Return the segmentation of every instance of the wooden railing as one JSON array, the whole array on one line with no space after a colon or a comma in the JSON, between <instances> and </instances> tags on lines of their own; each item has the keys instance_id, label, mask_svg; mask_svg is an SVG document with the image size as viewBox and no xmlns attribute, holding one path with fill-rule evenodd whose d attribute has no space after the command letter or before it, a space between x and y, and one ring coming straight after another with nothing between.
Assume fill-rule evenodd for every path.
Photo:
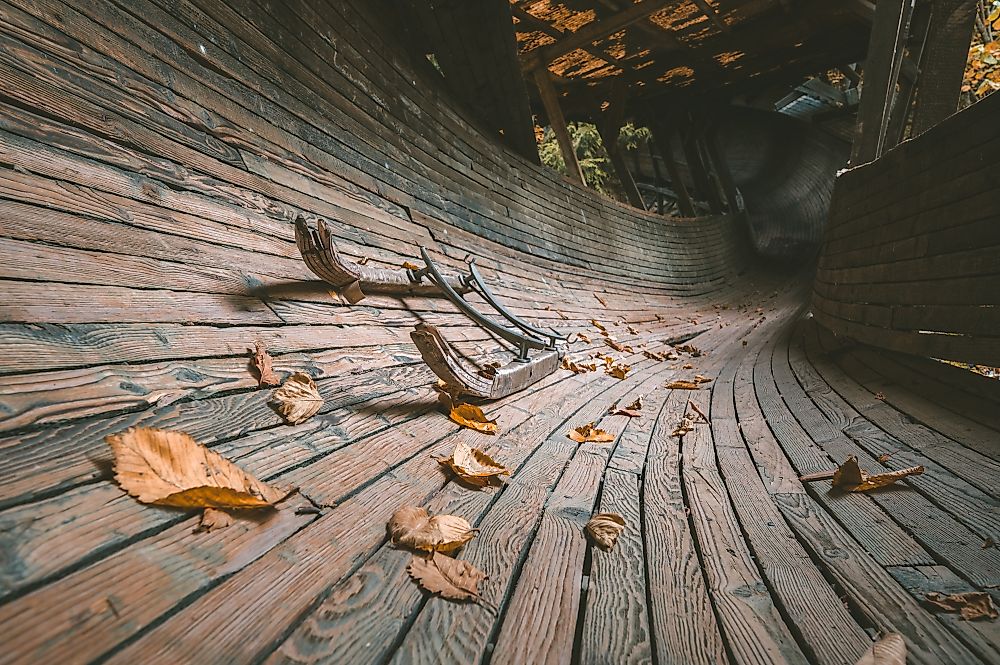
<instances>
[{"instance_id":1,"label":"wooden railing","mask_svg":"<svg viewBox=\"0 0 1000 665\"><path fill-rule=\"evenodd\" d=\"M879 159L841 174L836 182L827 232L816 278L813 301L815 318L833 332L868 344L924 356L991 364L1000 362L1000 106L1000 95L994 95L955 115L919 137L898 146Z\"/></svg>"}]
</instances>

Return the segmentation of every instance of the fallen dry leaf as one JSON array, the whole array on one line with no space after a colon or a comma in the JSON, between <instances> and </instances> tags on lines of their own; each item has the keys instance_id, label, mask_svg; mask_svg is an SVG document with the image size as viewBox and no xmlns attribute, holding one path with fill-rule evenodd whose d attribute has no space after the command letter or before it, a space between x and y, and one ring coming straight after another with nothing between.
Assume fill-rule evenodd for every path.
<instances>
[{"instance_id":1,"label":"fallen dry leaf","mask_svg":"<svg viewBox=\"0 0 1000 665\"><path fill-rule=\"evenodd\" d=\"M616 402L609 408L609 414L614 415L622 415L630 417L641 417L642 401L642 397L640 394L634 402L623 408L618 408L618 402Z\"/></svg>"},{"instance_id":2,"label":"fallen dry leaf","mask_svg":"<svg viewBox=\"0 0 1000 665\"><path fill-rule=\"evenodd\" d=\"M606 374L611 376L620 380L624 380L631 368L631 366L623 364L614 364L606 369Z\"/></svg>"},{"instance_id":3,"label":"fallen dry leaf","mask_svg":"<svg viewBox=\"0 0 1000 665\"><path fill-rule=\"evenodd\" d=\"M884 401L886 398L883 392L876 392L874 395L875 399L880 401Z\"/></svg>"},{"instance_id":4,"label":"fallen dry leaf","mask_svg":"<svg viewBox=\"0 0 1000 665\"><path fill-rule=\"evenodd\" d=\"M856 665L905 665L907 652L905 642L901 634L895 633L888 633L872 644L869 648L856 663Z\"/></svg>"},{"instance_id":5,"label":"fallen dry leaf","mask_svg":"<svg viewBox=\"0 0 1000 665\"><path fill-rule=\"evenodd\" d=\"M468 521L461 517L450 515L440 515L430 516L426 509L421 507L405 506L398 509L392 516L388 524L388 530L393 544L417 550L451 552L461 547L475 536L478 530L472 528Z\"/></svg>"},{"instance_id":6,"label":"fallen dry leaf","mask_svg":"<svg viewBox=\"0 0 1000 665\"><path fill-rule=\"evenodd\" d=\"M272 401L276 403L278 412L283 416L287 423L294 425L304 422L316 414L323 405L323 400L311 376L301 372L297 372L288 377L280 388L275 391Z\"/></svg>"},{"instance_id":7,"label":"fallen dry leaf","mask_svg":"<svg viewBox=\"0 0 1000 665\"><path fill-rule=\"evenodd\" d=\"M603 332L606 332L606 327L598 321L595 319L591 319L591 324L595 326L598 329Z\"/></svg>"},{"instance_id":8,"label":"fallen dry leaf","mask_svg":"<svg viewBox=\"0 0 1000 665\"><path fill-rule=\"evenodd\" d=\"M683 416L680 424L675 428L671 434L671 436L680 437L685 435L694 429L692 420L685 416Z\"/></svg>"},{"instance_id":9,"label":"fallen dry leaf","mask_svg":"<svg viewBox=\"0 0 1000 665\"><path fill-rule=\"evenodd\" d=\"M510 475L510 470L497 462L486 453L463 442L459 442L450 458L437 458L440 463L450 468L453 473L466 483L477 486L484 486L503 475Z\"/></svg>"},{"instance_id":10,"label":"fallen dry leaf","mask_svg":"<svg viewBox=\"0 0 1000 665\"><path fill-rule=\"evenodd\" d=\"M455 559L436 552L429 558L414 556L407 568L407 572L422 588L429 592L450 600L463 601L473 600L477 601L481 600L477 586L486 578L485 574L467 561Z\"/></svg>"},{"instance_id":11,"label":"fallen dry leaf","mask_svg":"<svg viewBox=\"0 0 1000 665\"><path fill-rule=\"evenodd\" d=\"M255 341L254 355L252 361L254 366L258 373L258 382L259 386L275 386L280 384L280 377L273 371L272 358L269 354L264 344L260 341Z\"/></svg>"},{"instance_id":12,"label":"fallen dry leaf","mask_svg":"<svg viewBox=\"0 0 1000 665\"><path fill-rule=\"evenodd\" d=\"M687 406L690 407L698 417L693 419L694 422L709 423L709 420L705 413L692 401L688 399Z\"/></svg>"},{"instance_id":13,"label":"fallen dry leaf","mask_svg":"<svg viewBox=\"0 0 1000 665\"><path fill-rule=\"evenodd\" d=\"M199 444L186 433L149 428L133 428L121 433L107 436L106 440L114 454L115 478L124 491L145 503L186 508L258 508L271 506L291 492L265 484L216 453Z\"/></svg>"},{"instance_id":14,"label":"fallen dry leaf","mask_svg":"<svg viewBox=\"0 0 1000 665\"><path fill-rule=\"evenodd\" d=\"M590 337L583 333L578 331L577 335L578 339L584 342L585 343L591 343L591 341Z\"/></svg>"},{"instance_id":15,"label":"fallen dry leaf","mask_svg":"<svg viewBox=\"0 0 1000 665\"><path fill-rule=\"evenodd\" d=\"M367 256L363 256L355 263L358 265L362 265L360 266L366 265L369 261L369 257Z\"/></svg>"},{"instance_id":16,"label":"fallen dry leaf","mask_svg":"<svg viewBox=\"0 0 1000 665\"><path fill-rule=\"evenodd\" d=\"M596 299L600 302L602 306L606 308L607 306L607 301L595 292L593 294Z\"/></svg>"},{"instance_id":17,"label":"fallen dry leaf","mask_svg":"<svg viewBox=\"0 0 1000 665\"><path fill-rule=\"evenodd\" d=\"M992 537L987 537L982 544L982 549L989 549L995 547L996 543Z\"/></svg>"},{"instance_id":18,"label":"fallen dry leaf","mask_svg":"<svg viewBox=\"0 0 1000 665\"><path fill-rule=\"evenodd\" d=\"M498 361L491 361L480 367L477 373L485 378L490 379L495 377L498 369L503 365Z\"/></svg>"},{"instance_id":19,"label":"fallen dry leaf","mask_svg":"<svg viewBox=\"0 0 1000 665\"><path fill-rule=\"evenodd\" d=\"M676 350L687 353L693 357L698 357L702 355L702 351L696 347L692 345L685 344L674 347Z\"/></svg>"},{"instance_id":20,"label":"fallen dry leaf","mask_svg":"<svg viewBox=\"0 0 1000 665\"><path fill-rule=\"evenodd\" d=\"M614 441L615 437L611 434L602 429L596 428L593 422L577 427L566 434L572 440L578 443L593 442L609 442Z\"/></svg>"},{"instance_id":21,"label":"fallen dry leaf","mask_svg":"<svg viewBox=\"0 0 1000 665\"><path fill-rule=\"evenodd\" d=\"M991 620L998 617L998 613L989 594L985 592L971 592L947 594L933 592L924 594L928 604L937 609L949 612L958 612L963 620L971 621L987 619Z\"/></svg>"},{"instance_id":22,"label":"fallen dry leaf","mask_svg":"<svg viewBox=\"0 0 1000 665\"><path fill-rule=\"evenodd\" d=\"M614 513L598 513L589 520L585 527L585 533L594 543L606 551L612 549L618 538L625 528L625 521L621 516Z\"/></svg>"},{"instance_id":23,"label":"fallen dry leaf","mask_svg":"<svg viewBox=\"0 0 1000 665\"><path fill-rule=\"evenodd\" d=\"M497 434L498 426L496 420L489 420L485 415L481 408L471 404L462 403L455 404L450 408L449 417L455 422L463 426L486 434L493 435Z\"/></svg>"},{"instance_id":24,"label":"fallen dry leaf","mask_svg":"<svg viewBox=\"0 0 1000 665\"><path fill-rule=\"evenodd\" d=\"M631 325L627 325L626 327L628 332L633 335L637 335L640 333L639 332L635 327Z\"/></svg>"},{"instance_id":25,"label":"fallen dry leaf","mask_svg":"<svg viewBox=\"0 0 1000 665\"><path fill-rule=\"evenodd\" d=\"M596 363L591 363L587 364L574 362L567 357L563 357L561 367L577 374L596 371L597 367Z\"/></svg>"},{"instance_id":26,"label":"fallen dry leaf","mask_svg":"<svg viewBox=\"0 0 1000 665\"><path fill-rule=\"evenodd\" d=\"M693 365L689 363L682 365L682 368L686 370L693 369Z\"/></svg>"},{"instance_id":27,"label":"fallen dry leaf","mask_svg":"<svg viewBox=\"0 0 1000 665\"><path fill-rule=\"evenodd\" d=\"M409 261L404 261L402 265L404 269L412 270L416 270L418 271L424 269L419 266Z\"/></svg>"},{"instance_id":28,"label":"fallen dry leaf","mask_svg":"<svg viewBox=\"0 0 1000 665\"><path fill-rule=\"evenodd\" d=\"M713 380L697 373L694 378L694 382L698 384L707 383Z\"/></svg>"},{"instance_id":29,"label":"fallen dry leaf","mask_svg":"<svg viewBox=\"0 0 1000 665\"><path fill-rule=\"evenodd\" d=\"M202 514L202 518L199 526L199 530L209 532L219 529L225 528L232 525L233 519L231 515L224 511L213 508L205 508Z\"/></svg>"},{"instance_id":30,"label":"fallen dry leaf","mask_svg":"<svg viewBox=\"0 0 1000 665\"><path fill-rule=\"evenodd\" d=\"M852 492L866 491L890 485L901 479L911 475L918 475L924 472L924 466L918 466L885 473L870 475L863 471L858 464L856 457L852 455L834 472L832 480L833 487Z\"/></svg>"},{"instance_id":31,"label":"fallen dry leaf","mask_svg":"<svg viewBox=\"0 0 1000 665\"><path fill-rule=\"evenodd\" d=\"M665 385L665 388L670 389L695 390L699 390L700 388L699 384L691 381L683 380L675 380Z\"/></svg>"}]
</instances>

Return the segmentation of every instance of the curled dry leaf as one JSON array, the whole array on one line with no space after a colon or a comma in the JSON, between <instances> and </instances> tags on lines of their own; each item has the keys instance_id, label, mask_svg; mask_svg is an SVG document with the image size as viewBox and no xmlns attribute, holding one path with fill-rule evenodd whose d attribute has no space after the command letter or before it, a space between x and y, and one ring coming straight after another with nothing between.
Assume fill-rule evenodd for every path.
<instances>
[{"instance_id":1,"label":"curled dry leaf","mask_svg":"<svg viewBox=\"0 0 1000 665\"><path fill-rule=\"evenodd\" d=\"M109 435L106 439L114 454L115 478L124 491L145 503L186 508L258 508L270 506L288 495L290 491L265 484L216 453L199 444L186 433L149 428L134 428L118 434Z\"/></svg>"},{"instance_id":2,"label":"curled dry leaf","mask_svg":"<svg viewBox=\"0 0 1000 665\"><path fill-rule=\"evenodd\" d=\"M605 343L610 347L616 351L620 352L629 353L634 353L634 348L628 345L623 345L619 343L610 337L605 339Z\"/></svg>"},{"instance_id":3,"label":"curled dry leaf","mask_svg":"<svg viewBox=\"0 0 1000 665\"><path fill-rule=\"evenodd\" d=\"M682 368L686 370L693 369L693 365L689 363L687 363L683 365Z\"/></svg>"},{"instance_id":4,"label":"curled dry leaf","mask_svg":"<svg viewBox=\"0 0 1000 665\"><path fill-rule=\"evenodd\" d=\"M884 401L886 398L883 392L876 392L874 395L875 399L880 401Z\"/></svg>"},{"instance_id":5,"label":"curled dry leaf","mask_svg":"<svg viewBox=\"0 0 1000 665\"><path fill-rule=\"evenodd\" d=\"M388 530L393 544L417 550L449 552L461 547L475 536L478 530L472 528L468 521L461 517L450 515L442 515L430 516L426 509L419 507L405 506L398 509L392 516L388 524Z\"/></svg>"},{"instance_id":6,"label":"curled dry leaf","mask_svg":"<svg viewBox=\"0 0 1000 665\"><path fill-rule=\"evenodd\" d=\"M205 508L202 514L199 530L209 532L219 529L225 528L232 525L233 519L231 515L224 511L213 508Z\"/></svg>"},{"instance_id":7,"label":"curled dry leaf","mask_svg":"<svg viewBox=\"0 0 1000 665\"><path fill-rule=\"evenodd\" d=\"M606 327L596 319L591 319L591 324L593 325L599 330L603 332L606 332Z\"/></svg>"},{"instance_id":8,"label":"curled dry leaf","mask_svg":"<svg viewBox=\"0 0 1000 665\"><path fill-rule=\"evenodd\" d=\"M259 386L275 386L280 384L280 377L273 371L272 359L265 346L261 341L256 341L252 362L258 373L258 380Z\"/></svg>"},{"instance_id":9,"label":"curled dry leaf","mask_svg":"<svg viewBox=\"0 0 1000 665\"><path fill-rule=\"evenodd\" d=\"M578 339L584 342L585 343L591 343L591 338L582 332L578 332L577 335Z\"/></svg>"},{"instance_id":10,"label":"curled dry leaf","mask_svg":"<svg viewBox=\"0 0 1000 665\"><path fill-rule=\"evenodd\" d=\"M869 648L856 663L856 665L905 665L907 650L903 636L897 633L890 633L885 635L873 644Z\"/></svg>"},{"instance_id":11,"label":"curled dry leaf","mask_svg":"<svg viewBox=\"0 0 1000 665\"><path fill-rule=\"evenodd\" d=\"M472 429L486 434L493 435L497 434L498 426L496 421L488 419L481 408L471 404L461 403L459 404L453 404L449 412L449 417L455 422L464 427Z\"/></svg>"},{"instance_id":12,"label":"curled dry leaf","mask_svg":"<svg viewBox=\"0 0 1000 665\"><path fill-rule=\"evenodd\" d=\"M355 263L358 265L366 265L369 261L369 257L367 256L363 256Z\"/></svg>"},{"instance_id":13,"label":"curled dry leaf","mask_svg":"<svg viewBox=\"0 0 1000 665\"><path fill-rule=\"evenodd\" d=\"M607 301L595 292L593 294L596 299L600 302L602 306L606 308L607 306Z\"/></svg>"},{"instance_id":14,"label":"curled dry leaf","mask_svg":"<svg viewBox=\"0 0 1000 665\"><path fill-rule=\"evenodd\" d=\"M693 357L698 357L702 355L702 351L696 347L692 345L685 344L674 347L678 351L687 353Z\"/></svg>"},{"instance_id":15,"label":"curled dry leaf","mask_svg":"<svg viewBox=\"0 0 1000 665\"><path fill-rule=\"evenodd\" d=\"M701 423L708 424L709 420L705 413L701 411L697 404L690 400L688 400L687 407L691 409L697 415L694 417L692 417L692 421L696 423Z\"/></svg>"},{"instance_id":16,"label":"curled dry leaf","mask_svg":"<svg viewBox=\"0 0 1000 665\"><path fill-rule=\"evenodd\" d=\"M614 364L606 369L606 374L611 376L620 380L624 380L631 368L631 366L624 364Z\"/></svg>"},{"instance_id":17,"label":"curled dry leaf","mask_svg":"<svg viewBox=\"0 0 1000 665\"><path fill-rule=\"evenodd\" d=\"M832 480L833 487L852 492L861 492L888 486L903 478L912 475L918 475L924 472L924 466L918 466L885 473L870 475L860 468L856 457L852 455L834 472Z\"/></svg>"},{"instance_id":18,"label":"curled dry leaf","mask_svg":"<svg viewBox=\"0 0 1000 665\"><path fill-rule=\"evenodd\" d=\"M615 436L602 429L596 428L593 422L577 427L566 434L572 440L578 443L593 442L609 442L614 441Z\"/></svg>"},{"instance_id":19,"label":"curled dry leaf","mask_svg":"<svg viewBox=\"0 0 1000 665\"><path fill-rule=\"evenodd\" d=\"M627 325L626 328L629 333L633 335L637 335L640 333L639 332L635 327L631 325Z\"/></svg>"},{"instance_id":20,"label":"curled dry leaf","mask_svg":"<svg viewBox=\"0 0 1000 665\"><path fill-rule=\"evenodd\" d=\"M692 390L699 390L700 388L699 384L691 381L683 380L675 380L665 385L665 388L669 389Z\"/></svg>"},{"instance_id":21,"label":"curled dry leaf","mask_svg":"<svg viewBox=\"0 0 1000 665\"><path fill-rule=\"evenodd\" d=\"M634 402L623 408L618 408L618 402L616 402L610 407L609 412L612 415L622 415L630 417L641 417L642 401L642 397L640 394Z\"/></svg>"},{"instance_id":22,"label":"curled dry leaf","mask_svg":"<svg viewBox=\"0 0 1000 665\"><path fill-rule=\"evenodd\" d=\"M438 458L440 463L450 468L453 473L466 483L477 486L484 486L503 475L510 475L510 470L497 462L483 451L471 447L463 442L459 442L450 458Z\"/></svg>"},{"instance_id":23,"label":"curled dry leaf","mask_svg":"<svg viewBox=\"0 0 1000 665\"><path fill-rule=\"evenodd\" d=\"M670 436L681 437L694 430L693 423L689 417L683 416L680 424L675 428Z\"/></svg>"},{"instance_id":24,"label":"curled dry leaf","mask_svg":"<svg viewBox=\"0 0 1000 665\"><path fill-rule=\"evenodd\" d=\"M950 594L934 593L925 593L926 602L936 609L960 613L962 619L969 621L991 619L998 618L998 613L989 594L985 592L970 592Z\"/></svg>"},{"instance_id":25,"label":"curled dry leaf","mask_svg":"<svg viewBox=\"0 0 1000 665\"><path fill-rule=\"evenodd\" d=\"M407 568L407 572L422 588L431 593L454 601L482 600L477 586L486 579L486 575L467 561L460 560L435 552L430 558L414 556Z\"/></svg>"},{"instance_id":26,"label":"curled dry leaf","mask_svg":"<svg viewBox=\"0 0 1000 665\"><path fill-rule=\"evenodd\" d=\"M498 369L503 365L498 361L490 361L481 366L478 372L479 375L485 377L483 378L491 379L495 377Z\"/></svg>"},{"instance_id":27,"label":"curled dry leaf","mask_svg":"<svg viewBox=\"0 0 1000 665\"><path fill-rule=\"evenodd\" d=\"M596 363L577 363L571 360L567 356L562 359L561 367L577 374L579 374L596 371L597 367Z\"/></svg>"},{"instance_id":28,"label":"curled dry leaf","mask_svg":"<svg viewBox=\"0 0 1000 665\"><path fill-rule=\"evenodd\" d=\"M422 270L423 268L409 261L404 261L402 265L403 269L414 270Z\"/></svg>"},{"instance_id":29,"label":"curled dry leaf","mask_svg":"<svg viewBox=\"0 0 1000 665\"><path fill-rule=\"evenodd\" d=\"M698 384L707 383L713 380L697 373L694 378L694 382Z\"/></svg>"},{"instance_id":30,"label":"curled dry leaf","mask_svg":"<svg viewBox=\"0 0 1000 665\"><path fill-rule=\"evenodd\" d=\"M621 516L614 513L598 513L589 520L585 527L585 533L592 541L604 550L610 550L615 544L619 536L623 531L625 527L625 521Z\"/></svg>"},{"instance_id":31,"label":"curled dry leaf","mask_svg":"<svg viewBox=\"0 0 1000 665\"><path fill-rule=\"evenodd\" d=\"M323 404L323 400L312 377L302 372L297 372L288 377L280 388L275 391L272 401L276 404L278 412L283 416L287 423L293 425L301 423L312 417L319 411Z\"/></svg>"}]
</instances>

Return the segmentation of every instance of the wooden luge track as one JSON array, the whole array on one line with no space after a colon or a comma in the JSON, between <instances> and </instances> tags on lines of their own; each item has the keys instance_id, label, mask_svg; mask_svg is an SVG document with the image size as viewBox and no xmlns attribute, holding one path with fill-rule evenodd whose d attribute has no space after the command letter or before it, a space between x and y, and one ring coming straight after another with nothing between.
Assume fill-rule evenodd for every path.
<instances>
[{"instance_id":1,"label":"wooden luge track","mask_svg":"<svg viewBox=\"0 0 1000 665\"><path fill-rule=\"evenodd\" d=\"M808 663L853 664L881 632L902 633L913 664L1000 663L1000 633L995 622L972 622L927 607L925 593L985 591L1000 600L1000 426L1000 383L909 352L917 333L893 327L893 311L933 313L941 301L884 303L889 318L853 319L873 299L844 286L857 271L891 274L894 238L888 230L873 258L856 247L851 205L833 203L845 226L822 261L815 294L811 274L771 269L754 261L738 217L666 218L617 204L522 159L479 132L385 41L377 18L364 2L154 0L81 3L52 0L0 1L0 663ZM300 215L331 220L343 254L396 269L423 245L449 270L475 253L491 287L519 317L577 336L570 358L607 350L592 318L634 350L614 354L632 367L626 378L559 370L527 390L483 406L501 427L496 438L460 428L437 410L433 379L408 337L417 323L432 323L467 356L481 362L497 355L498 344L439 297L371 295L354 307L310 274L295 247L294 220ZM262 479L301 490L267 514L238 514L234 526L205 533L193 512L140 504L115 484L105 437L136 425L184 431ZM482 605L453 603L423 594L405 572L411 555L387 542L386 521L406 503L465 517L481 531L458 555L486 572ZM993 310L978 313L996 280L997 202L988 213L957 210L939 228L975 228L959 264L980 285L962 301L959 359L996 358ZM316 418L285 426L249 368L247 349L265 342L282 377L299 370L313 376L326 402ZM437 461L461 441L482 448L514 471L502 490L476 491L452 481ZM852 454L870 472L923 465L927 471L889 490L844 494L798 477L832 469ZM582 526L597 511L620 513L628 527L609 553L589 546ZM975 195L985 200L996 168L995 150L973 163ZM615 436L615 442L575 444L565 432L592 420ZM702 352L666 362L646 356L681 338ZM710 419L681 437L673 436L690 400ZM645 396L641 418L609 415L609 406ZM920 258L945 234L924 214ZM665 384L699 374L713 379L699 390L669 390ZM978 119L997 110L1000 94L961 114ZM923 279L945 279L949 269L940 256ZM861 325L864 344L830 334ZM937 150L933 132L907 150Z\"/></svg>"}]
</instances>

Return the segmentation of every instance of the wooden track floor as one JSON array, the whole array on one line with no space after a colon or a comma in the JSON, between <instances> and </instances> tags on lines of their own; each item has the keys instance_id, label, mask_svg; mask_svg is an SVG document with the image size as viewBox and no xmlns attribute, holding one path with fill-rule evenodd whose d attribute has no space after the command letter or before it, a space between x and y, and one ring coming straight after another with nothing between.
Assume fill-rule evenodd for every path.
<instances>
[{"instance_id":1,"label":"wooden track floor","mask_svg":"<svg viewBox=\"0 0 1000 665\"><path fill-rule=\"evenodd\" d=\"M929 612L922 603L924 593L984 590L998 596L1000 552L983 544L999 537L1000 386L953 367L839 343L804 316L799 282L758 274L745 287L726 290L683 324L666 327L654 317L633 316L636 334L604 321L624 343L666 349L661 340L686 331L703 354L660 363L635 353L627 380L562 370L520 394L485 406L502 428L496 438L458 428L433 407L429 373L404 350L393 368L336 373L353 362L316 352L275 354L278 371L320 367L327 404L316 420L290 428L266 419L251 388L147 407L101 405L120 414L99 413L83 397L52 418L31 411L24 396L40 388L37 374L5 382L4 405L14 419L19 403L36 424L12 430L4 459L0 592L1 662L588 663L853 663L879 631L901 631L910 647L910 663L991 663L1000 660L998 625ZM263 478L296 484L303 491L266 516L242 516L228 529L203 534L191 513L138 504L118 489L92 433L137 422L182 426L196 433L207 413L214 413L215 449ZM386 542L385 523L404 503L465 517L482 531L459 555L487 572L483 605L453 603L424 595L404 572L410 555ZM927 472L890 489L864 494L832 494L828 482L802 484L799 475L829 470L852 453L869 472L923 464ZM475 491L451 481L434 459L462 441L481 447L515 471L502 490ZM598 510L620 513L628 528L610 553L589 547L581 527ZM592 421L616 435L615 442L577 445L564 436L570 427ZM684 437L671 437L690 400L710 418ZM84 390L68 371L44 377L50 396ZM644 395L642 418L607 415L609 405ZM698 373L714 379L698 391L668 390L664 383ZM570 327L596 341L573 343L573 358L601 345L597 329L584 322ZM299 510L311 504L325 506L319 515Z\"/></svg>"}]
</instances>

